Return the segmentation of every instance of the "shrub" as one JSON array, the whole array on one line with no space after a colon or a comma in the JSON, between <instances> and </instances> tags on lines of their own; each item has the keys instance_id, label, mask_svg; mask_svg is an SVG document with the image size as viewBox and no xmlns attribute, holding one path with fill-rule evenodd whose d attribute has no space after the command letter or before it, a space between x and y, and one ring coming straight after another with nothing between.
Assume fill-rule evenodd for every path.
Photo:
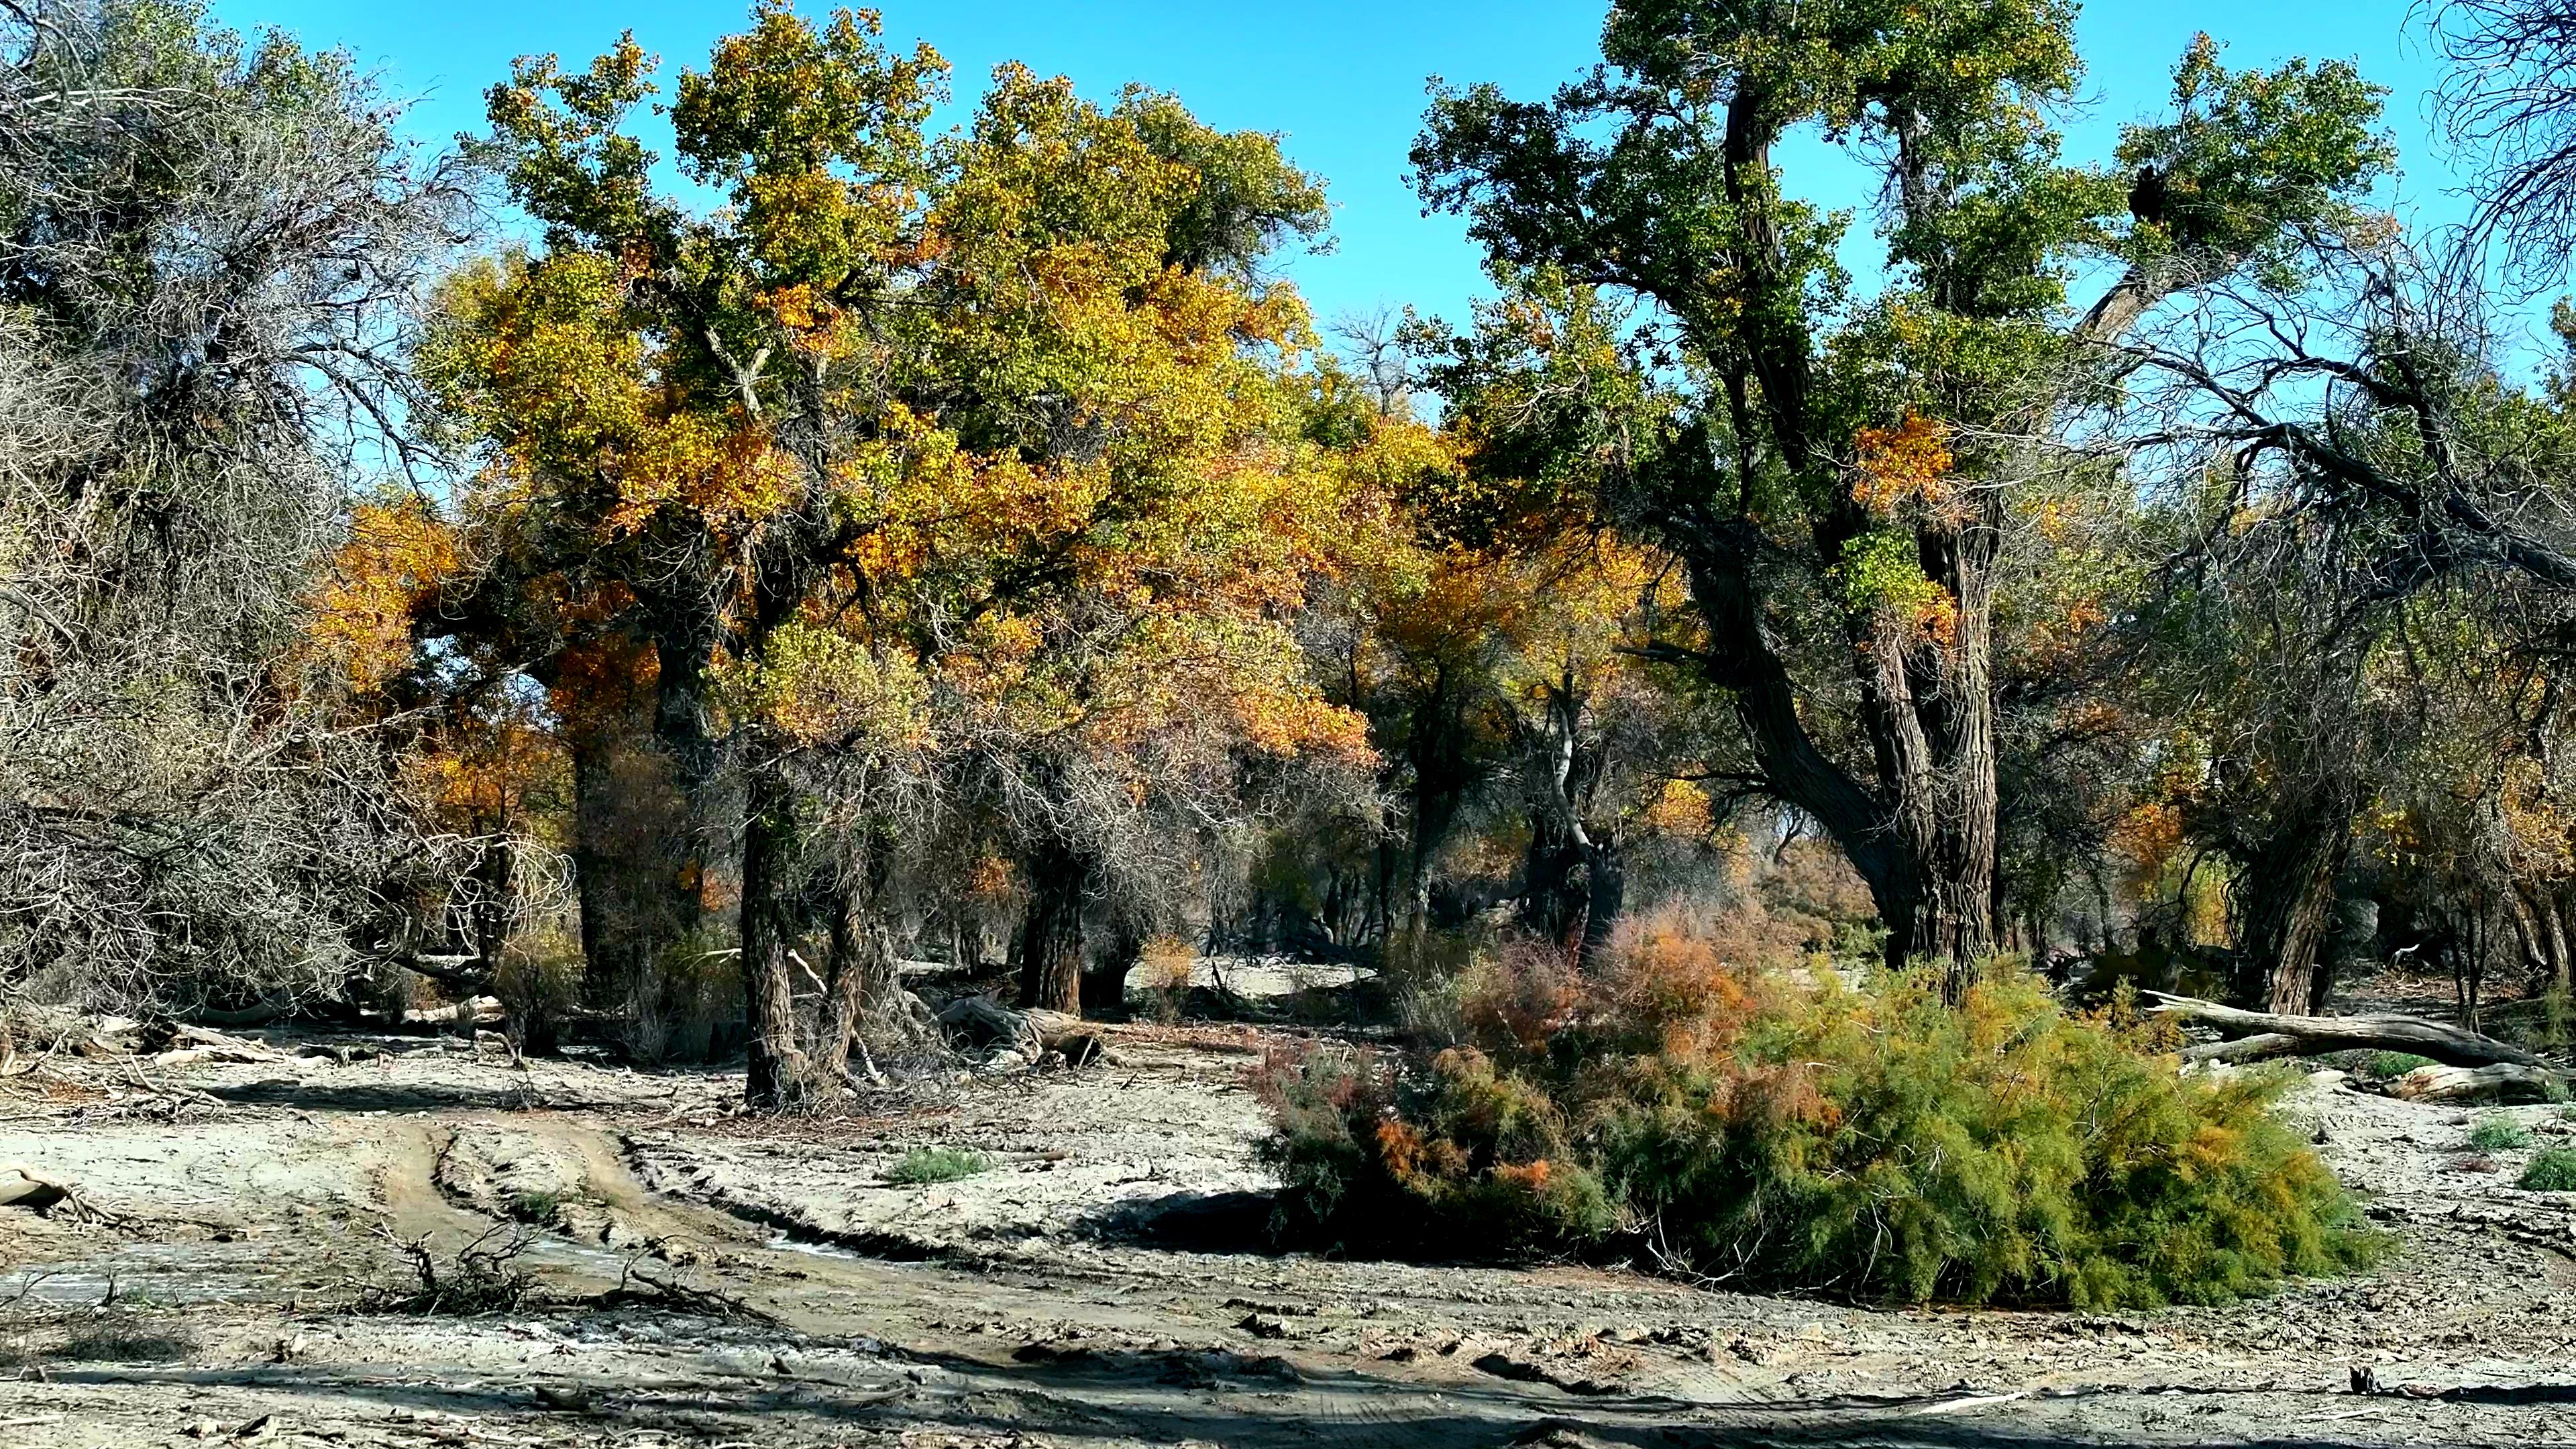
<instances>
[{"instance_id":1,"label":"shrub","mask_svg":"<svg viewBox=\"0 0 2576 1449\"><path fill-rule=\"evenodd\" d=\"M990 1161L980 1154L956 1149L913 1149L884 1175L887 1181L903 1185L927 1185L954 1181L980 1174L990 1169Z\"/></svg>"},{"instance_id":2,"label":"shrub","mask_svg":"<svg viewBox=\"0 0 2576 1449\"><path fill-rule=\"evenodd\" d=\"M666 945L645 962L628 984L628 1001L621 1042L631 1060L650 1065L669 1061L700 1062L714 1060L733 1045L741 1033L742 1001L739 965L728 936L713 928L700 928Z\"/></svg>"},{"instance_id":3,"label":"shrub","mask_svg":"<svg viewBox=\"0 0 2576 1449\"><path fill-rule=\"evenodd\" d=\"M555 1051L562 1025L578 1011L584 966L578 937L557 925L522 931L506 945L492 988L503 1004L507 1037L523 1052L543 1055Z\"/></svg>"},{"instance_id":4,"label":"shrub","mask_svg":"<svg viewBox=\"0 0 2576 1449\"><path fill-rule=\"evenodd\" d=\"M2431 1058L2409 1053L2382 1051L2371 1056L2369 1068L2371 1076L2382 1079L2392 1079L2422 1067L2434 1064Z\"/></svg>"},{"instance_id":5,"label":"shrub","mask_svg":"<svg viewBox=\"0 0 2576 1449\"><path fill-rule=\"evenodd\" d=\"M2485 1152L2522 1149L2532 1143L2532 1132L2516 1119L2500 1114L2492 1114L2479 1120L2469 1134L2468 1145L2471 1150Z\"/></svg>"},{"instance_id":6,"label":"shrub","mask_svg":"<svg viewBox=\"0 0 2576 1449\"><path fill-rule=\"evenodd\" d=\"M2517 1183L2526 1190L2559 1192L2576 1190L2576 1148L2552 1147L2535 1154Z\"/></svg>"},{"instance_id":7,"label":"shrub","mask_svg":"<svg viewBox=\"0 0 2576 1449\"><path fill-rule=\"evenodd\" d=\"M1271 1060L1260 1079L1278 1125L1264 1152L1284 1181L1278 1226L1328 1247L1477 1254L1572 1252L1659 1262L1755 1287L1821 1289L1874 1300L2063 1303L2090 1308L2221 1301L2367 1261L2380 1248L2326 1168L2270 1111L2289 1073L2182 1076L2165 1027L2140 1022L2124 996L2099 1015L2068 1015L2027 970L2002 964L1955 1009L1943 1005L1938 972L1882 973L1861 990L1833 974L1734 970L1679 939L1632 946L1586 978L1527 950L1490 960L1464 998L1472 1042L1425 1058L1337 1051Z\"/></svg>"},{"instance_id":8,"label":"shrub","mask_svg":"<svg viewBox=\"0 0 2576 1449\"><path fill-rule=\"evenodd\" d=\"M1141 949L1138 960L1143 986L1155 1018L1167 1025L1179 1022L1186 1006L1196 964L1196 953L1187 942L1167 933L1150 938Z\"/></svg>"}]
</instances>

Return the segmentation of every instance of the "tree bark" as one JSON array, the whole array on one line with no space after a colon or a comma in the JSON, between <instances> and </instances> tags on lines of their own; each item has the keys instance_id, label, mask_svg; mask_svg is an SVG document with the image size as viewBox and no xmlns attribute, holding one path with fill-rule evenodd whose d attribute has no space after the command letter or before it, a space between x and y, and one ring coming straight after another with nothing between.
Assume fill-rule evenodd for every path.
<instances>
[{"instance_id":1,"label":"tree bark","mask_svg":"<svg viewBox=\"0 0 2576 1449\"><path fill-rule=\"evenodd\" d=\"M822 1081L835 1082L848 1077L852 1048L866 1022L883 1010L898 988L898 970L891 934L881 914L883 851L861 848L865 859L847 863L829 891L830 917L824 1000L815 1051L816 1070Z\"/></svg>"},{"instance_id":2,"label":"tree bark","mask_svg":"<svg viewBox=\"0 0 2576 1449\"><path fill-rule=\"evenodd\" d=\"M789 958L794 934L790 897L795 885L797 832L793 791L773 768L752 770L748 783L748 813L742 835L740 957L749 1039L745 1094L750 1106L766 1109L789 1105L800 1099L810 1083L809 1064L798 1043Z\"/></svg>"},{"instance_id":3,"label":"tree bark","mask_svg":"<svg viewBox=\"0 0 2576 1449\"><path fill-rule=\"evenodd\" d=\"M2317 1006L2317 951L2329 928L2336 879L2349 855L2349 818L2328 803L2304 811L2258 850L2245 878L2246 907L2239 938L2248 960L2265 970L2264 1004L2273 1012L2291 1015L2310 1014Z\"/></svg>"},{"instance_id":4,"label":"tree bark","mask_svg":"<svg viewBox=\"0 0 2576 1449\"><path fill-rule=\"evenodd\" d=\"M2408 1101L2454 1103L2489 1100L2535 1102L2563 1099L2570 1084L2570 1075L2551 1068L2502 1063L2477 1067L2435 1065L2417 1068L2389 1082L2389 1094Z\"/></svg>"},{"instance_id":5,"label":"tree bark","mask_svg":"<svg viewBox=\"0 0 2576 1449\"><path fill-rule=\"evenodd\" d=\"M1020 974L1019 1005L1080 1016L1084 933L1084 912L1096 869L1081 852L1051 841L1033 852L1028 862L1029 897L1018 942Z\"/></svg>"}]
</instances>

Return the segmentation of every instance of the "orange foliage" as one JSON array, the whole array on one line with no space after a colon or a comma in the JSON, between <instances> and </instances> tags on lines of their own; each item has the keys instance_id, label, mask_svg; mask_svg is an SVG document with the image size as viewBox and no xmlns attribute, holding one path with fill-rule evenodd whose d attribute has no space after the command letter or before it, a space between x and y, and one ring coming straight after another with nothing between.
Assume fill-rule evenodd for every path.
<instances>
[{"instance_id":1,"label":"orange foliage","mask_svg":"<svg viewBox=\"0 0 2576 1449\"><path fill-rule=\"evenodd\" d=\"M1893 429L1863 428L1856 434L1854 498L1872 510L1884 512L1910 501L1937 508L1950 499L1951 490L1946 481L1954 462L1947 444L1948 430L1941 422L1909 410L1899 425Z\"/></svg>"}]
</instances>

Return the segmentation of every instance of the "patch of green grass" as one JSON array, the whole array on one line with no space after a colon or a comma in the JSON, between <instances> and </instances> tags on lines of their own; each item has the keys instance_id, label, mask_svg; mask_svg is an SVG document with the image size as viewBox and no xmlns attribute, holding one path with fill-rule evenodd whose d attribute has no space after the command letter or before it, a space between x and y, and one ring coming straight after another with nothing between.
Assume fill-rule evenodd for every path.
<instances>
[{"instance_id":1,"label":"patch of green grass","mask_svg":"<svg viewBox=\"0 0 2576 1449\"><path fill-rule=\"evenodd\" d=\"M2524 1189L2542 1191L2576 1191L2576 1148L2552 1147L2537 1153L2526 1168L2517 1184Z\"/></svg>"},{"instance_id":2,"label":"patch of green grass","mask_svg":"<svg viewBox=\"0 0 2576 1449\"><path fill-rule=\"evenodd\" d=\"M989 1170L991 1162L979 1153L952 1148L913 1149L884 1175L887 1181L904 1185L925 1185L950 1182L977 1175Z\"/></svg>"},{"instance_id":3,"label":"patch of green grass","mask_svg":"<svg viewBox=\"0 0 2576 1449\"><path fill-rule=\"evenodd\" d=\"M2372 1056L2369 1068L2371 1075L2380 1078L2395 1078L2421 1067L2433 1065L2432 1059L2411 1053L2380 1051Z\"/></svg>"},{"instance_id":4,"label":"patch of green grass","mask_svg":"<svg viewBox=\"0 0 2576 1449\"><path fill-rule=\"evenodd\" d=\"M2468 1144L2472 1150L2483 1152L2515 1150L2527 1147L2532 1143L2532 1132L2524 1124L2508 1116L2493 1114L2480 1119L2469 1133Z\"/></svg>"},{"instance_id":5,"label":"patch of green grass","mask_svg":"<svg viewBox=\"0 0 2576 1449\"><path fill-rule=\"evenodd\" d=\"M123 1313L107 1313L79 1326L51 1355L54 1359L78 1362L168 1362L186 1358L197 1347L194 1333L184 1325L156 1323Z\"/></svg>"}]
</instances>

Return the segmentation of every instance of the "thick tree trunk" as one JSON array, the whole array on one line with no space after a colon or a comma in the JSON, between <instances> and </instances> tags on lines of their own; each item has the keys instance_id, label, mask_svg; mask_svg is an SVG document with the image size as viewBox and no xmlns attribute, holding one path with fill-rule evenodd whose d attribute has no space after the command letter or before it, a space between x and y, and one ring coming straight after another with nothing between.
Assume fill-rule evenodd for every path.
<instances>
[{"instance_id":1,"label":"thick tree trunk","mask_svg":"<svg viewBox=\"0 0 2576 1449\"><path fill-rule=\"evenodd\" d=\"M1606 960L1611 938L1625 907L1625 860L1616 841L1605 837L1594 841L1587 850L1585 917L1580 941L1579 962L1587 966Z\"/></svg>"},{"instance_id":2,"label":"thick tree trunk","mask_svg":"<svg viewBox=\"0 0 2576 1449\"><path fill-rule=\"evenodd\" d=\"M796 886L797 831L792 790L773 770L760 769L750 774L741 868L740 958L749 1036L745 1100L757 1109L790 1105L802 1096L810 1082L808 1063L799 1045L789 966L794 934L791 898Z\"/></svg>"},{"instance_id":3,"label":"thick tree trunk","mask_svg":"<svg viewBox=\"0 0 2576 1449\"><path fill-rule=\"evenodd\" d=\"M2317 953L2330 928L2335 881L2349 855L2349 822L2340 811L2321 803L2261 848L2244 877L2245 908L2238 938L2248 960L2265 971L2264 1003L2273 1013L2308 1014L2316 1007Z\"/></svg>"},{"instance_id":4,"label":"thick tree trunk","mask_svg":"<svg viewBox=\"0 0 2576 1449\"><path fill-rule=\"evenodd\" d=\"M1142 957L1148 933L1143 922L1130 918L1121 912L1100 959L1081 972L1079 994L1082 1016L1095 1019L1120 1013L1126 1008L1126 979Z\"/></svg>"},{"instance_id":5,"label":"thick tree trunk","mask_svg":"<svg viewBox=\"0 0 2576 1449\"><path fill-rule=\"evenodd\" d=\"M1052 843L1035 852L1028 862L1029 898L1018 940L1020 1006L1080 1016L1085 908L1095 872L1092 863L1079 852Z\"/></svg>"},{"instance_id":6,"label":"thick tree trunk","mask_svg":"<svg viewBox=\"0 0 2576 1449\"><path fill-rule=\"evenodd\" d=\"M1524 928L1569 952L1579 950L1587 892L1584 877L1585 856L1564 819L1552 810L1535 811L1523 869L1523 888L1519 911Z\"/></svg>"},{"instance_id":7,"label":"thick tree trunk","mask_svg":"<svg viewBox=\"0 0 2576 1449\"><path fill-rule=\"evenodd\" d=\"M832 1083L848 1077L852 1049L866 1023L885 1009L900 986L892 937L880 912L882 851L869 851L867 860L847 865L830 890L829 944L824 997L814 1054L819 1078Z\"/></svg>"}]
</instances>

